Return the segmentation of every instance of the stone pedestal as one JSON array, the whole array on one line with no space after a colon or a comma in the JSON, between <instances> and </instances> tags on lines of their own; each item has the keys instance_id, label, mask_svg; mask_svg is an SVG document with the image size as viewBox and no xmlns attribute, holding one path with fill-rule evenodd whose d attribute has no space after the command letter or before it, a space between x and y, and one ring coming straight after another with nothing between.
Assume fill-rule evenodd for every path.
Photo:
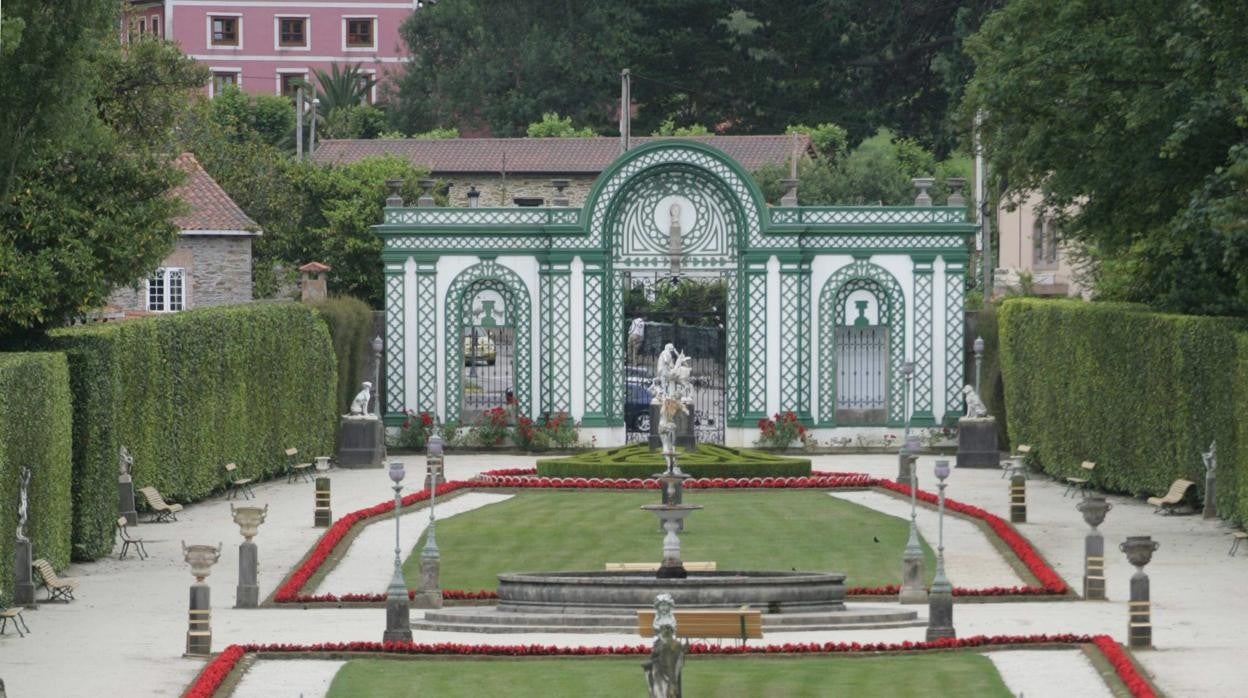
<instances>
[{"instance_id":1,"label":"stone pedestal","mask_svg":"<svg viewBox=\"0 0 1248 698\"><path fill-rule=\"evenodd\" d=\"M1102 535L1098 530L1094 530L1085 537L1085 559L1083 583L1083 596L1085 600L1106 600L1104 568L1104 540Z\"/></svg>"},{"instance_id":2,"label":"stone pedestal","mask_svg":"<svg viewBox=\"0 0 1248 698\"><path fill-rule=\"evenodd\" d=\"M193 584L190 588L189 599L189 624L186 639L186 656L207 656L211 655L212 636L210 620L211 613L210 596L210 587L202 582Z\"/></svg>"},{"instance_id":3,"label":"stone pedestal","mask_svg":"<svg viewBox=\"0 0 1248 698\"><path fill-rule=\"evenodd\" d=\"M921 547L915 555L908 547L902 559L902 584L899 594L899 603L904 604L921 604L927 602L928 595L924 585L923 572L923 557Z\"/></svg>"},{"instance_id":4,"label":"stone pedestal","mask_svg":"<svg viewBox=\"0 0 1248 698\"><path fill-rule=\"evenodd\" d=\"M14 564L15 582L13 596L13 605L35 608L35 586L33 582L31 542L27 539L18 537L15 542L15 557Z\"/></svg>"},{"instance_id":5,"label":"stone pedestal","mask_svg":"<svg viewBox=\"0 0 1248 698\"><path fill-rule=\"evenodd\" d=\"M435 480L437 487L446 483L442 465L434 467L430 467L426 469L423 489L428 490L435 485Z\"/></svg>"},{"instance_id":6,"label":"stone pedestal","mask_svg":"<svg viewBox=\"0 0 1248 698\"><path fill-rule=\"evenodd\" d=\"M443 599L440 587L440 557L422 555L420 561L420 581L418 590L412 601L412 605L417 608L432 609L439 609L443 607Z\"/></svg>"},{"instance_id":7,"label":"stone pedestal","mask_svg":"<svg viewBox=\"0 0 1248 698\"><path fill-rule=\"evenodd\" d=\"M256 544L250 541L245 541L239 547L239 569L238 584L236 588L236 603L235 608L257 608L259 601L259 588L257 583L258 563L258 552Z\"/></svg>"},{"instance_id":8,"label":"stone pedestal","mask_svg":"<svg viewBox=\"0 0 1248 698\"><path fill-rule=\"evenodd\" d=\"M1205 482L1205 491L1202 518L1207 519L1212 519L1217 518L1216 505L1216 479L1212 473L1208 473Z\"/></svg>"},{"instance_id":9,"label":"stone pedestal","mask_svg":"<svg viewBox=\"0 0 1248 698\"><path fill-rule=\"evenodd\" d=\"M1130 581L1129 621L1128 634L1128 645L1132 648L1152 648L1150 585L1149 578L1142 570L1135 572Z\"/></svg>"},{"instance_id":10,"label":"stone pedestal","mask_svg":"<svg viewBox=\"0 0 1248 698\"><path fill-rule=\"evenodd\" d=\"M927 642L942 638L953 638L957 636L952 621L953 610L952 587L947 584L939 585L934 583L929 598L929 623L926 633Z\"/></svg>"},{"instance_id":11,"label":"stone pedestal","mask_svg":"<svg viewBox=\"0 0 1248 698\"><path fill-rule=\"evenodd\" d=\"M332 524L331 491L331 481L329 477L316 477L315 484L314 527L328 527Z\"/></svg>"},{"instance_id":12,"label":"stone pedestal","mask_svg":"<svg viewBox=\"0 0 1248 698\"><path fill-rule=\"evenodd\" d=\"M387 620L386 629L383 634L383 642L411 642L413 637L410 624L411 604L405 592L401 596L387 595L386 610Z\"/></svg>"},{"instance_id":13,"label":"stone pedestal","mask_svg":"<svg viewBox=\"0 0 1248 698\"><path fill-rule=\"evenodd\" d=\"M337 458L338 466L342 468L381 468L386 455L384 441L384 426L381 420L373 416L362 417L344 416L340 419Z\"/></svg>"},{"instance_id":14,"label":"stone pedestal","mask_svg":"<svg viewBox=\"0 0 1248 698\"><path fill-rule=\"evenodd\" d=\"M914 471L918 456L912 453L908 453L906 449L902 449L898 458L898 472L896 482L904 484L910 484Z\"/></svg>"},{"instance_id":15,"label":"stone pedestal","mask_svg":"<svg viewBox=\"0 0 1248 698\"><path fill-rule=\"evenodd\" d=\"M125 518L128 526L133 526L138 524L137 513L135 503L135 489L130 475L126 474L119 477L118 486L118 507L119 515Z\"/></svg>"},{"instance_id":16,"label":"stone pedestal","mask_svg":"<svg viewBox=\"0 0 1248 698\"><path fill-rule=\"evenodd\" d=\"M1016 469L1011 476L1010 481L1010 521L1013 523L1025 523L1027 520L1026 489L1026 479L1022 471Z\"/></svg>"},{"instance_id":17,"label":"stone pedestal","mask_svg":"<svg viewBox=\"0 0 1248 698\"><path fill-rule=\"evenodd\" d=\"M652 476L660 481L661 503L665 505L678 505L683 504L683 481L691 476L684 473L677 473L669 474L665 471L662 473L658 473ZM677 520L677 532L684 532L683 518ZM660 521L659 533L665 533L662 521Z\"/></svg>"},{"instance_id":18,"label":"stone pedestal","mask_svg":"<svg viewBox=\"0 0 1248 698\"><path fill-rule=\"evenodd\" d=\"M971 467L1000 468L1000 460L997 441L997 427L994 418L990 416L981 418L964 417L958 421L958 448L956 464L958 468Z\"/></svg>"}]
</instances>

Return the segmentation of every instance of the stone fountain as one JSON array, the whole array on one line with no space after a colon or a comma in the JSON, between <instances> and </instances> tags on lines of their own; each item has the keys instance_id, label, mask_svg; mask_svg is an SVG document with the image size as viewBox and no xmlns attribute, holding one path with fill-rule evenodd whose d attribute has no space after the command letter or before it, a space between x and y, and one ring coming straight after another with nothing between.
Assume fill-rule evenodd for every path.
<instances>
[{"instance_id":1,"label":"stone fountain","mask_svg":"<svg viewBox=\"0 0 1248 698\"><path fill-rule=\"evenodd\" d=\"M659 519L661 529L664 533L662 561L656 575L660 579L687 579L687 572L681 562L679 532L684 531L684 519L692 512L703 507L683 503L683 481L689 477L678 468L676 450L676 416L689 413L684 399L690 392L688 357L668 344L659 359L654 385L658 393L656 397L660 405L658 427L666 469L655 477L661 481L662 503L642 506L642 510L653 512Z\"/></svg>"}]
</instances>

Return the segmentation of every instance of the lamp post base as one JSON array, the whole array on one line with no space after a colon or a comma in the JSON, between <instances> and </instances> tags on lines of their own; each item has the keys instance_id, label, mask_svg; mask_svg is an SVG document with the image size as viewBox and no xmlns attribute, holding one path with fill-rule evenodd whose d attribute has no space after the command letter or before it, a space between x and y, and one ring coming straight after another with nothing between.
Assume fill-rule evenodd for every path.
<instances>
[{"instance_id":1,"label":"lamp post base","mask_svg":"<svg viewBox=\"0 0 1248 698\"><path fill-rule=\"evenodd\" d=\"M392 597L387 598L386 607L387 625L383 637L383 642L411 642L413 637L410 625L410 603L405 592L400 600Z\"/></svg>"},{"instance_id":2,"label":"lamp post base","mask_svg":"<svg viewBox=\"0 0 1248 698\"><path fill-rule=\"evenodd\" d=\"M902 578L903 582L899 594L899 600L901 604L922 604L928 601L928 593L923 584L923 558L921 552L916 556L907 555L903 557L902 566Z\"/></svg>"},{"instance_id":3,"label":"lamp post base","mask_svg":"<svg viewBox=\"0 0 1248 698\"><path fill-rule=\"evenodd\" d=\"M956 634L953 624L952 616L953 602L951 588L947 590L933 590L929 596L929 623L926 633L926 641L931 641L943 638L955 638Z\"/></svg>"}]
</instances>

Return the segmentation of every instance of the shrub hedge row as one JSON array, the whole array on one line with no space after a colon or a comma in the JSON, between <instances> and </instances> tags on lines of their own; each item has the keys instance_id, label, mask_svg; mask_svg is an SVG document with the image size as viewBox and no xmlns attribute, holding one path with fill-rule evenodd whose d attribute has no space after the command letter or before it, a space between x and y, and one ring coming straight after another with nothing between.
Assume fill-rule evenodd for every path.
<instances>
[{"instance_id":1,"label":"shrub hedge row","mask_svg":"<svg viewBox=\"0 0 1248 698\"><path fill-rule=\"evenodd\" d=\"M788 457L750 449L740 449L708 444L698 444L696 452L679 451L677 460L681 471L695 477L798 477L811 475L810 459ZM651 452L645 444L611 449L600 449L562 458L539 459L536 464L538 475L549 477L647 478L666 468L660 452Z\"/></svg>"},{"instance_id":2,"label":"shrub hedge row","mask_svg":"<svg viewBox=\"0 0 1248 698\"><path fill-rule=\"evenodd\" d=\"M1248 512L1236 490L1237 472L1246 466L1240 455L1236 431L1235 367L1248 358L1236 356L1237 332L1245 327L1239 320L1151 313L1136 306L1061 300L1014 299L1004 302L999 314L1002 368L1012 444L1031 443L1044 470L1056 476L1075 475L1083 459L1097 463L1091 477L1095 486L1109 491L1160 494L1177 478L1193 479L1204 497L1204 470L1200 454L1216 439L1220 456L1217 504L1223 517L1246 520Z\"/></svg>"},{"instance_id":3,"label":"shrub hedge row","mask_svg":"<svg viewBox=\"0 0 1248 698\"><path fill-rule=\"evenodd\" d=\"M339 414L346 414L354 395L360 391L361 382L373 379L365 373L370 363L373 315L369 306L362 301L352 297L337 297L318 302L314 306L328 325L337 362L337 376L336 403Z\"/></svg>"},{"instance_id":4,"label":"shrub hedge row","mask_svg":"<svg viewBox=\"0 0 1248 698\"><path fill-rule=\"evenodd\" d=\"M171 500L184 502L202 498L225 486L224 462L237 462L241 477L265 477L281 472L285 465L284 448L294 446L304 454L329 453L333 445L335 426L335 359L327 328L312 309L295 303L265 303L202 309L129 322L79 327L54 332L51 344L68 356L75 414L73 432L73 555L88 560L109 553L113 544L119 447L124 444L134 456L133 476L136 488L153 485Z\"/></svg>"},{"instance_id":5,"label":"shrub hedge row","mask_svg":"<svg viewBox=\"0 0 1248 698\"><path fill-rule=\"evenodd\" d=\"M46 558L59 570L69 563L71 548L71 417L68 366L63 353L0 353L0 597L11 599L14 577L14 545L20 495L20 480L23 466L29 467L31 475L27 493L28 517L26 536L31 542L34 558Z\"/></svg>"},{"instance_id":6,"label":"shrub hedge row","mask_svg":"<svg viewBox=\"0 0 1248 698\"><path fill-rule=\"evenodd\" d=\"M1248 524L1248 333L1240 332L1235 337L1237 357L1234 373L1234 385L1235 401L1233 407L1236 437L1235 450L1219 446L1218 495L1219 512L1224 518L1234 518L1242 525ZM1221 508L1225 502L1232 502L1233 517L1227 514L1228 509Z\"/></svg>"}]
</instances>

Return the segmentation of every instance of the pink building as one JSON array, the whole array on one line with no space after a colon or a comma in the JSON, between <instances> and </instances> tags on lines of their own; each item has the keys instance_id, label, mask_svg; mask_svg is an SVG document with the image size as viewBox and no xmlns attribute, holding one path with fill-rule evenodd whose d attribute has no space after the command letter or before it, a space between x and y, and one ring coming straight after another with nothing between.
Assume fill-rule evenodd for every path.
<instances>
[{"instance_id":1,"label":"pink building","mask_svg":"<svg viewBox=\"0 0 1248 698\"><path fill-rule=\"evenodd\" d=\"M213 73L207 89L210 96L231 84L251 93L281 94L291 92L292 80L313 78L313 69L329 70L331 64L354 65L384 81L386 74L399 70L407 55L399 34L400 24L424 2L410 1L341 0L310 2L246 0L132 0L126 21L129 37L151 32L179 43L186 54L206 65Z\"/></svg>"}]
</instances>

